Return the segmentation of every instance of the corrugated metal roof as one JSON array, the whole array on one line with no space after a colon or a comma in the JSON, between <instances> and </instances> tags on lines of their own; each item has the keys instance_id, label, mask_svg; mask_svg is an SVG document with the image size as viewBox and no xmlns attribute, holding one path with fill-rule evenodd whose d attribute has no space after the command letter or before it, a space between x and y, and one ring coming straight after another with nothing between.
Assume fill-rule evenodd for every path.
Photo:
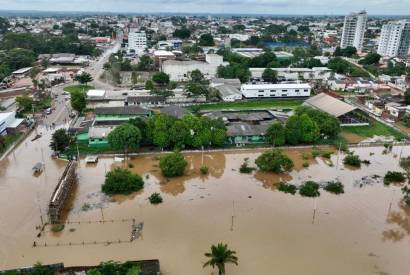
<instances>
[{"instance_id":1,"label":"corrugated metal roof","mask_svg":"<svg viewBox=\"0 0 410 275\"><path fill-rule=\"evenodd\" d=\"M335 98L326 94L327 93L321 93L306 100L303 105L308 106L310 106L330 114L336 117L339 117L352 111L356 109L357 108L353 106Z\"/></svg>"}]
</instances>

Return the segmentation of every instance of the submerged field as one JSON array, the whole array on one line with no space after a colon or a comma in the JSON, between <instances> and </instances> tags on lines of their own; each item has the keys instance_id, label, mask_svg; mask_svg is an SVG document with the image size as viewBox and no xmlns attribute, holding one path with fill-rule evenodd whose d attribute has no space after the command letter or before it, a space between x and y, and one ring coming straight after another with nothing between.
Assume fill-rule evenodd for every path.
<instances>
[{"instance_id":1,"label":"submerged field","mask_svg":"<svg viewBox=\"0 0 410 275\"><path fill-rule=\"evenodd\" d=\"M216 270L201 268L205 260L203 255L213 243L224 242L238 253L239 266L227 265L227 274L245 275L254 274L378 274L405 275L410 267L410 209L401 204L400 185L383 186L382 176L389 170L399 171L397 155L410 155L410 147L394 147L390 154L382 154L383 148L353 149L363 159L369 160L371 164L360 169L353 169L342 164L343 155L332 154L330 161L319 157L314 160L306 150L290 150L284 151L295 161L295 169L289 174L275 174L259 172L247 175L237 172L245 157L249 157L251 166L261 150L186 154L189 164L186 176L169 180L162 177L158 169L158 155L146 155L133 158L131 170L143 176L146 185L142 191L126 196L106 197L99 192L106 172L120 165L111 158L102 158L97 165L86 165L82 159L78 169L79 183L71 202L66 225L61 233L53 233L47 225L45 235L37 239L36 226L40 225L40 215L45 214L47 202L66 163L48 158L48 140L46 136L36 141L23 143L0 166L0 198L2 202L0 230L0 268L27 266L39 261L46 263L64 262L65 266L94 264L111 259L122 260L159 259L164 274L215 274ZM345 194L335 195L321 190L321 196L315 199L282 193L277 190L278 181L287 181L299 185L307 180L328 181L338 178L345 186ZM46 171L38 177L32 177L31 167L42 155L42 147L45 152ZM141 237L133 242L129 242L132 220L144 223ZM157 206L151 205L147 198L154 192L160 192L165 202ZM201 175L199 168L203 163L209 166L209 175ZM310 163L308 168L303 167L304 162ZM33 248L33 240L39 245Z\"/></svg>"}]
</instances>

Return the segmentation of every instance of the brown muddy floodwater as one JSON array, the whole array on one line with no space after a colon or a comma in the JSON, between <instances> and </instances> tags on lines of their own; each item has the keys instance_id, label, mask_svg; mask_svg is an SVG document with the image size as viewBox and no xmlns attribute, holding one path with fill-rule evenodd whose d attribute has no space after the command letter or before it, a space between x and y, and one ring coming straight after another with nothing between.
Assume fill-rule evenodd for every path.
<instances>
[{"instance_id":1,"label":"brown muddy floodwater","mask_svg":"<svg viewBox=\"0 0 410 275\"><path fill-rule=\"evenodd\" d=\"M47 204L60 173L64 170L65 162L49 159L49 133L33 143L30 137L0 164L0 269L31 265L37 261L48 263L64 262L66 266L96 264L110 259L121 260L159 259L164 275L206 275L217 271L201 267L205 260L203 254L208 251L211 244L223 242L238 253L239 266L227 265L227 274L249 275L254 274L324 274L378 274L401 275L409 274L410 264L410 209L400 204L401 196L400 186L385 187L374 175L383 176L389 170L399 170L397 155L406 156L410 154L410 147L396 147L387 155L382 154L383 148L368 148L352 149L363 158L370 160L371 164L355 170L342 166L343 156L331 155L332 167L321 158L311 160L308 168L302 168L302 154L307 151L286 150L296 164L295 170L288 175L276 175L258 172L250 175L239 174L238 169L245 157L249 157L251 165L261 151L185 154L190 163L187 175L180 178L168 180L161 177L156 156L149 155L132 158L133 170L145 178L145 189L129 196L120 196L110 199L99 193L105 172L120 164L115 164L112 158L102 158L97 165L86 165L82 160L79 166L79 185L75 192L64 230L60 233L52 233L49 226L41 237L37 238L37 226L41 225L40 215L45 216ZM299 184L306 180L325 181L337 178L345 184L345 194L334 195L321 190L321 196L315 199L281 193L276 190L275 183L284 180ZM129 243L132 220L144 223L141 238ZM43 158L47 169L38 177L32 177L32 166ZM152 206L147 199L152 192L160 192L165 200L161 205ZM203 177L198 170L203 162L209 166L209 175ZM34 240L39 246L32 247ZM313 220L314 207L317 211Z\"/></svg>"}]
</instances>

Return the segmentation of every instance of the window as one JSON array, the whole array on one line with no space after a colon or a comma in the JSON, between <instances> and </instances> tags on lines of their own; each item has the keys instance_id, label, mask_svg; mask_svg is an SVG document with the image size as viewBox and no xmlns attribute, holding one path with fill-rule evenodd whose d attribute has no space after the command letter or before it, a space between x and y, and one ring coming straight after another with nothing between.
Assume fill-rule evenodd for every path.
<instances>
[{"instance_id":1,"label":"window","mask_svg":"<svg viewBox=\"0 0 410 275\"><path fill-rule=\"evenodd\" d=\"M296 89L295 92L299 93L299 89Z\"/></svg>"},{"instance_id":2,"label":"window","mask_svg":"<svg viewBox=\"0 0 410 275\"><path fill-rule=\"evenodd\" d=\"M286 90L282 90L282 92L287 92L289 90L284 89Z\"/></svg>"},{"instance_id":3,"label":"window","mask_svg":"<svg viewBox=\"0 0 410 275\"><path fill-rule=\"evenodd\" d=\"M282 97L287 97L287 94L283 94L282 92Z\"/></svg>"},{"instance_id":4,"label":"window","mask_svg":"<svg viewBox=\"0 0 410 275\"><path fill-rule=\"evenodd\" d=\"M264 97L264 95L259 94L258 97Z\"/></svg>"},{"instance_id":5,"label":"window","mask_svg":"<svg viewBox=\"0 0 410 275\"><path fill-rule=\"evenodd\" d=\"M257 92L261 93L264 93L264 90L260 90Z\"/></svg>"},{"instance_id":6,"label":"window","mask_svg":"<svg viewBox=\"0 0 410 275\"><path fill-rule=\"evenodd\" d=\"M306 89L305 88L304 92L308 92L310 90Z\"/></svg>"}]
</instances>

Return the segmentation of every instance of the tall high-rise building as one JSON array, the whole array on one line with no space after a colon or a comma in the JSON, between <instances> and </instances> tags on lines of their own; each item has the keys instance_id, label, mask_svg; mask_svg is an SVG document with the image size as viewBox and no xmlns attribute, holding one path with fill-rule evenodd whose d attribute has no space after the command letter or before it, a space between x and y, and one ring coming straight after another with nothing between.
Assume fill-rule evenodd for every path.
<instances>
[{"instance_id":1,"label":"tall high-rise building","mask_svg":"<svg viewBox=\"0 0 410 275\"><path fill-rule=\"evenodd\" d=\"M385 57L392 57L405 55L410 54L410 22L404 21L399 21L401 22L390 23L383 25L378 47L377 53Z\"/></svg>"},{"instance_id":2,"label":"tall high-rise building","mask_svg":"<svg viewBox=\"0 0 410 275\"><path fill-rule=\"evenodd\" d=\"M363 47L364 36L366 29L367 19L367 15L366 11L362 11L358 13L352 13L345 17L342 36L340 47L345 48L349 46L355 47L359 53L361 52Z\"/></svg>"},{"instance_id":3,"label":"tall high-rise building","mask_svg":"<svg viewBox=\"0 0 410 275\"><path fill-rule=\"evenodd\" d=\"M130 32L128 35L128 49L129 51L133 50L136 54L140 55L143 53L147 46L147 42L146 33L144 32Z\"/></svg>"}]
</instances>

